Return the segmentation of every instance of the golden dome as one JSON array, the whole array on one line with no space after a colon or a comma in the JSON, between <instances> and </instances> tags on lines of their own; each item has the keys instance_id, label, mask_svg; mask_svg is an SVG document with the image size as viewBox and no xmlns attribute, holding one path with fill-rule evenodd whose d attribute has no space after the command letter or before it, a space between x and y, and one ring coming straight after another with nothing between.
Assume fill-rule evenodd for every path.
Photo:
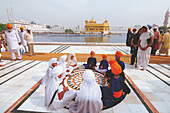
<instances>
[{"instance_id":1,"label":"golden dome","mask_svg":"<svg viewBox=\"0 0 170 113\"><path fill-rule=\"evenodd\" d=\"M96 19L95 21L92 16L92 20L89 21L89 23L96 23Z\"/></svg>"},{"instance_id":2,"label":"golden dome","mask_svg":"<svg viewBox=\"0 0 170 113\"><path fill-rule=\"evenodd\" d=\"M88 23L88 20L85 20L85 23Z\"/></svg>"},{"instance_id":3,"label":"golden dome","mask_svg":"<svg viewBox=\"0 0 170 113\"><path fill-rule=\"evenodd\" d=\"M106 23L109 21L106 19L105 22Z\"/></svg>"}]
</instances>

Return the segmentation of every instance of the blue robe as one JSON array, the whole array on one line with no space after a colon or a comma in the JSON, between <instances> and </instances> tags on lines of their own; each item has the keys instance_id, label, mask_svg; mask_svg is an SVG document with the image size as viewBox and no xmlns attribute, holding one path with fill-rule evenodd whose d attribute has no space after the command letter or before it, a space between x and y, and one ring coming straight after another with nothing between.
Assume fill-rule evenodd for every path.
<instances>
[{"instance_id":1,"label":"blue robe","mask_svg":"<svg viewBox=\"0 0 170 113\"><path fill-rule=\"evenodd\" d=\"M121 85L120 86L120 81L123 82L122 78L120 76L118 79L112 78L113 79L109 82L110 84L110 88L106 87L108 86L101 87L101 89L103 97L103 105L107 107L107 108L112 107L120 102L124 99L125 95L124 96L122 92L122 95L118 98L113 97L114 92L117 92L123 89Z\"/></svg>"},{"instance_id":2,"label":"blue robe","mask_svg":"<svg viewBox=\"0 0 170 113\"><path fill-rule=\"evenodd\" d=\"M92 67L96 66L96 62L97 63L95 56L94 58L89 57L87 63L88 64L82 64L84 65L86 69L92 69ZM91 67L90 65L91 63Z\"/></svg>"},{"instance_id":3,"label":"blue robe","mask_svg":"<svg viewBox=\"0 0 170 113\"><path fill-rule=\"evenodd\" d=\"M109 64L107 60L103 60L100 62L99 69L101 69L100 66L103 66L102 70L103 69L109 70L108 69Z\"/></svg>"}]
</instances>

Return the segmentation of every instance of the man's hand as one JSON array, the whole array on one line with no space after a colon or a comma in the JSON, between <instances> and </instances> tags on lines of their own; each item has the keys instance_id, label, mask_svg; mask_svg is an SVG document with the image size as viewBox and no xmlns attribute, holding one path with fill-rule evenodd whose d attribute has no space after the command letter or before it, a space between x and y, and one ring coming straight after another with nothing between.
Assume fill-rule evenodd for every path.
<instances>
[{"instance_id":1,"label":"man's hand","mask_svg":"<svg viewBox=\"0 0 170 113\"><path fill-rule=\"evenodd\" d=\"M68 87L67 86L63 88L63 90L64 92L69 91Z\"/></svg>"}]
</instances>

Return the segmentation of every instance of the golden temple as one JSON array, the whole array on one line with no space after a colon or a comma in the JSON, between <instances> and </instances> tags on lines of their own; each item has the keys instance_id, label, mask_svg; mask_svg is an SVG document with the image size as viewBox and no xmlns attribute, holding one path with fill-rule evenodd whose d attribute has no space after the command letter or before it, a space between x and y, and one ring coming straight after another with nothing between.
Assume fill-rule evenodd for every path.
<instances>
[{"instance_id":1,"label":"golden temple","mask_svg":"<svg viewBox=\"0 0 170 113\"><path fill-rule=\"evenodd\" d=\"M109 25L108 20L105 20L104 23L96 23L96 20L93 19L93 16L92 19L88 21L89 20L85 20L85 31L91 33L95 33L93 32L98 33L100 32L102 34L108 34L109 32Z\"/></svg>"}]
</instances>

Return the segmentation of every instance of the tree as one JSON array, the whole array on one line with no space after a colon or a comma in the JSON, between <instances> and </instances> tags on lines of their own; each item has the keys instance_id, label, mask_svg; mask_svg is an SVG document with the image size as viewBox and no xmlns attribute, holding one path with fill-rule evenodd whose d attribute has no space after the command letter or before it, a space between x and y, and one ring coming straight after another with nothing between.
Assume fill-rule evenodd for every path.
<instances>
[{"instance_id":1,"label":"tree","mask_svg":"<svg viewBox=\"0 0 170 113\"><path fill-rule=\"evenodd\" d=\"M2 30L7 30L6 24L4 24L0 23L0 32L4 31Z\"/></svg>"},{"instance_id":2,"label":"tree","mask_svg":"<svg viewBox=\"0 0 170 113\"><path fill-rule=\"evenodd\" d=\"M65 33L70 33L68 34L72 33L70 34L74 33L72 30L72 29L65 29Z\"/></svg>"},{"instance_id":3,"label":"tree","mask_svg":"<svg viewBox=\"0 0 170 113\"><path fill-rule=\"evenodd\" d=\"M165 32L166 32L167 27L165 26L161 26L160 28L159 26L159 31L162 30Z\"/></svg>"},{"instance_id":4,"label":"tree","mask_svg":"<svg viewBox=\"0 0 170 113\"><path fill-rule=\"evenodd\" d=\"M50 25L46 25L46 28L50 29L52 27Z\"/></svg>"}]
</instances>

